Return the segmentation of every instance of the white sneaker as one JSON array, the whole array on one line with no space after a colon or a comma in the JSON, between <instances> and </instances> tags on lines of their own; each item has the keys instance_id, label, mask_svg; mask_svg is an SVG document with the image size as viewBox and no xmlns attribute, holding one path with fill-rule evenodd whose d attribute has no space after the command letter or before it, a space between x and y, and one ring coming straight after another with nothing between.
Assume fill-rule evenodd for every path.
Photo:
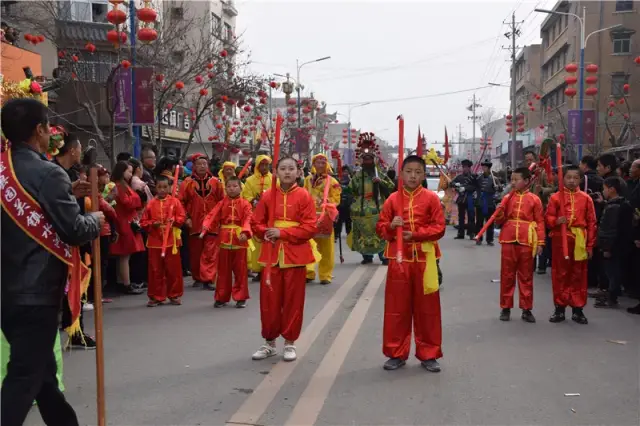
<instances>
[{"instance_id":1,"label":"white sneaker","mask_svg":"<svg viewBox=\"0 0 640 426\"><path fill-rule=\"evenodd\" d=\"M277 355L277 349L273 346L266 344L260 347L252 356L253 361L254 360L261 360Z\"/></svg>"},{"instance_id":2,"label":"white sneaker","mask_svg":"<svg viewBox=\"0 0 640 426\"><path fill-rule=\"evenodd\" d=\"M284 350L284 354L283 359L288 362L293 361L297 359L296 348L294 345L285 345Z\"/></svg>"},{"instance_id":3,"label":"white sneaker","mask_svg":"<svg viewBox=\"0 0 640 426\"><path fill-rule=\"evenodd\" d=\"M91 303L85 303L83 306L83 311L93 311L94 309L94 305Z\"/></svg>"}]
</instances>

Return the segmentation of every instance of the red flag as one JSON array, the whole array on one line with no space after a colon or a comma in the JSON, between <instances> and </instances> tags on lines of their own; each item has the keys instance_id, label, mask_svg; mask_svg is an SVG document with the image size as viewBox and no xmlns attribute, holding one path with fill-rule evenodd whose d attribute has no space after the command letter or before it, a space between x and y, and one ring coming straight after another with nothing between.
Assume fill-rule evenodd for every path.
<instances>
[{"instance_id":1,"label":"red flag","mask_svg":"<svg viewBox=\"0 0 640 426\"><path fill-rule=\"evenodd\" d=\"M445 127L445 133L444 152L444 164L446 164L447 163L449 158L450 158L449 146L448 137L446 126Z\"/></svg>"},{"instance_id":2,"label":"red flag","mask_svg":"<svg viewBox=\"0 0 640 426\"><path fill-rule=\"evenodd\" d=\"M418 131L417 144L416 155L420 157L422 157L423 153L423 138L421 135L420 127L419 125Z\"/></svg>"}]
</instances>

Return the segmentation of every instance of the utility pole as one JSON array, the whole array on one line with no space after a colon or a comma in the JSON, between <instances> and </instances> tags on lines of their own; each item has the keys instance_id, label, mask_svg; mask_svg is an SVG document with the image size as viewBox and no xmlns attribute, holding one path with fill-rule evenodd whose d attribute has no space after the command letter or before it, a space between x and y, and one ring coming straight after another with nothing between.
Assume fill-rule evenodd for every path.
<instances>
[{"instance_id":1,"label":"utility pole","mask_svg":"<svg viewBox=\"0 0 640 426\"><path fill-rule=\"evenodd\" d=\"M510 24L510 32L505 33L505 37L511 39L511 48L510 46L511 54L511 112L513 123L516 123L517 118L516 97L516 37L520 36L520 31L517 27L515 16L515 11L512 15L512 20ZM514 125L512 129L512 135L510 159L512 169L516 168L516 155L515 151L517 140L517 127Z\"/></svg>"},{"instance_id":2,"label":"utility pole","mask_svg":"<svg viewBox=\"0 0 640 426\"><path fill-rule=\"evenodd\" d=\"M462 127L460 123L458 126L458 147L457 151L459 156L462 156L462 152L463 148L461 144L462 144Z\"/></svg>"},{"instance_id":3,"label":"utility pole","mask_svg":"<svg viewBox=\"0 0 640 426\"><path fill-rule=\"evenodd\" d=\"M472 120L473 125L472 132L472 154L476 155L475 154L476 148L476 140L475 142L476 134L476 121L480 118L476 114L476 109L482 106L476 102L476 96L474 92L472 103L467 109L472 112L472 116L468 117L468 119Z\"/></svg>"}]
</instances>

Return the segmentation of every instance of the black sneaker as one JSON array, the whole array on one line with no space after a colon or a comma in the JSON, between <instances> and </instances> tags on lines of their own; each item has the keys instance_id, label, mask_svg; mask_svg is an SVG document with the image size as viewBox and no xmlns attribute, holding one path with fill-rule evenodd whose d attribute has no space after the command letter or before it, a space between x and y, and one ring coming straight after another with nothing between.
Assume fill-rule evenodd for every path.
<instances>
[{"instance_id":1,"label":"black sneaker","mask_svg":"<svg viewBox=\"0 0 640 426\"><path fill-rule=\"evenodd\" d=\"M481 246L482 244L482 240L477 240L476 243L477 246Z\"/></svg>"},{"instance_id":2,"label":"black sneaker","mask_svg":"<svg viewBox=\"0 0 640 426\"><path fill-rule=\"evenodd\" d=\"M252 282L260 282L261 280L261 273L257 273L252 279Z\"/></svg>"},{"instance_id":3,"label":"black sneaker","mask_svg":"<svg viewBox=\"0 0 640 426\"><path fill-rule=\"evenodd\" d=\"M534 323L536 322L535 318L530 310L523 309L521 317L523 321L530 323Z\"/></svg>"},{"instance_id":4,"label":"black sneaker","mask_svg":"<svg viewBox=\"0 0 640 426\"><path fill-rule=\"evenodd\" d=\"M589 323L581 308L573 308L572 320L577 323L585 325Z\"/></svg>"},{"instance_id":5,"label":"black sneaker","mask_svg":"<svg viewBox=\"0 0 640 426\"><path fill-rule=\"evenodd\" d=\"M594 304L595 309L596 308L612 308L614 309L619 307L619 304L617 300L613 300L606 298L598 298Z\"/></svg>"},{"instance_id":6,"label":"black sneaker","mask_svg":"<svg viewBox=\"0 0 640 426\"><path fill-rule=\"evenodd\" d=\"M510 310L509 308L505 308L501 310L501 312L499 318L502 321L509 321L510 319Z\"/></svg>"},{"instance_id":7,"label":"black sneaker","mask_svg":"<svg viewBox=\"0 0 640 426\"><path fill-rule=\"evenodd\" d=\"M426 370L430 372L437 373L441 371L441 367L436 359L428 359L430 360L425 360L421 362L422 367L426 369Z\"/></svg>"},{"instance_id":8,"label":"black sneaker","mask_svg":"<svg viewBox=\"0 0 640 426\"><path fill-rule=\"evenodd\" d=\"M565 321L565 309L566 308L557 306L553 314L549 319L549 322L554 323L558 323L564 321Z\"/></svg>"},{"instance_id":9,"label":"black sneaker","mask_svg":"<svg viewBox=\"0 0 640 426\"><path fill-rule=\"evenodd\" d=\"M216 287L215 284L211 283L205 284L203 283L202 289L204 290L215 291Z\"/></svg>"},{"instance_id":10,"label":"black sneaker","mask_svg":"<svg viewBox=\"0 0 640 426\"><path fill-rule=\"evenodd\" d=\"M396 370L402 367L406 364L406 361L402 359L398 358L389 358L385 363L383 367L386 370L393 371L391 370Z\"/></svg>"},{"instance_id":11,"label":"black sneaker","mask_svg":"<svg viewBox=\"0 0 640 426\"><path fill-rule=\"evenodd\" d=\"M322 285L326 285L331 284L331 281L329 280L321 280L320 283Z\"/></svg>"},{"instance_id":12,"label":"black sneaker","mask_svg":"<svg viewBox=\"0 0 640 426\"><path fill-rule=\"evenodd\" d=\"M633 307L627 308L627 312L633 314L640 315L640 302L637 306Z\"/></svg>"},{"instance_id":13,"label":"black sneaker","mask_svg":"<svg viewBox=\"0 0 640 426\"><path fill-rule=\"evenodd\" d=\"M237 301L236 304L236 308L241 309L246 307L246 301L242 300L244 301Z\"/></svg>"},{"instance_id":14,"label":"black sneaker","mask_svg":"<svg viewBox=\"0 0 640 426\"><path fill-rule=\"evenodd\" d=\"M183 272L183 277L191 276L192 275L190 270L186 270L186 268Z\"/></svg>"},{"instance_id":15,"label":"black sneaker","mask_svg":"<svg viewBox=\"0 0 640 426\"><path fill-rule=\"evenodd\" d=\"M495 245L494 242L487 242L487 245L493 247Z\"/></svg>"},{"instance_id":16,"label":"black sneaker","mask_svg":"<svg viewBox=\"0 0 640 426\"><path fill-rule=\"evenodd\" d=\"M201 281L194 280L192 284L193 289L194 288L198 288L201 287L203 283L199 282Z\"/></svg>"},{"instance_id":17,"label":"black sneaker","mask_svg":"<svg viewBox=\"0 0 640 426\"><path fill-rule=\"evenodd\" d=\"M608 291L604 289L597 289L597 290L589 292L588 295L588 297L593 298L606 298L608 295Z\"/></svg>"},{"instance_id":18,"label":"black sneaker","mask_svg":"<svg viewBox=\"0 0 640 426\"><path fill-rule=\"evenodd\" d=\"M538 275L542 275L546 274L546 269L538 269L537 272Z\"/></svg>"},{"instance_id":19,"label":"black sneaker","mask_svg":"<svg viewBox=\"0 0 640 426\"><path fill-rule=\"evenodd\" d=\"M214 304L214 308L220 308L225 306L226 304L226 303L218 301L217 300Z\"/></svg>"},{"instance_id":20,"label":"black sneaker","mask_svg":"<svg viewBox=\"0 0 640 426\"><path fill-rule=\"evenodd\" d=\"M388 266L389 264L389 260L387 259L383 259L381 262L383 266Z\"/></svg>"},{"instance_id":21,"label":"black sneaker","mask_svg":"<svg viewBox=\"0 0 640 426\"><path fill-rule=\"evenodd\" d=\"M94 339L90 336L86 334L81 335L76 335L72 337L70 343L71 347L76 348L80 348L89 350L96 348L96 343Z\"/></svg>"},{"instance_id":22,"label":"black sneaker","mask_svg":"<svg viewBox=\"0 0 640 426\"><path fill-rule=\"evenodd\" d=\"M369 264L373 263L373 260L371 259L363 259L361 262L362 265Z\"/></svg>"},{"instance_id":23,"label":"black sneaker","mask_svg":"<svg viewBox=\"0 0 640 426\"><path fill-rule=\"evenodd\" d=\"M131 285L122 285L121 290L123 294L130 295L139 295L144 293L144 289L135 287L134 287L132 283Z\"/></svg>"},{"instance_id":24,"label":"black sneaker","mask_svg":"<svg viewBox=\"0 0 640 426\"><path fill-rule=\"evenodd\" d=\"M454 240L464 240L465 236L464 238L464 235L456 235L458 236L454 237Z\"/></svg>"},{"instance_id":25,"label":"black sneaker","mask_svg":"<svg viewBox=\"0 0 640 426\"><path fill-rule=\"evenodd\" d=\"M315 279L307 278L306 279L306 283L308 284L313 282L314 280Z\"/></svg>"}]
</instances>

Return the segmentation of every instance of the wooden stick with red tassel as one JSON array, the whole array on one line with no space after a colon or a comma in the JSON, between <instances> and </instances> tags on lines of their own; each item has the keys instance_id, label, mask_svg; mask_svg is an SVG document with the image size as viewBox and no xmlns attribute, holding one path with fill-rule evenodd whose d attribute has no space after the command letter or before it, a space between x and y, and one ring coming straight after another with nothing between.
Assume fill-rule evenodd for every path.
<instances>
[{"instance_id":1,"label":"wooden stick with red tassel","mask_svg":"<svg viewBox=\"0 0 640 426\"><path fill-rule=\"evenodd\" d=\"M270 199L268 200L269 206L267 210L267 216L268 228L273 228L275 221L275 217L277 189L277 174L275 168L272 174L272 181ZM277 114L275 132L275 138L273 152L273 163L276 169L279 160L281 128L283 120L282 116L279 111ZM272 252L274 246L273 242L268 242L263 246L266 251L266 256L267 262L264 269L265 284L269 287L271 286L271 272L272 266L271 262Z\"/></svg>"},{"instance_id":2,"label":"wooden stick with red tassel","mask_svg":"<svg viewBox=\"0 0 640 426\"><path fill-rule=\"evenodd\" d=\"M402 115L398 116L399 124L398 160L398 174L397 172L398 180L397 216L403 217L404 207L404 199L402 171L402 164L404 160L404 119ZM396 227L396 245L397 249L396 258L396 263L402 263L403 259L403 227Z\"/></svg>"}]
</instances>

